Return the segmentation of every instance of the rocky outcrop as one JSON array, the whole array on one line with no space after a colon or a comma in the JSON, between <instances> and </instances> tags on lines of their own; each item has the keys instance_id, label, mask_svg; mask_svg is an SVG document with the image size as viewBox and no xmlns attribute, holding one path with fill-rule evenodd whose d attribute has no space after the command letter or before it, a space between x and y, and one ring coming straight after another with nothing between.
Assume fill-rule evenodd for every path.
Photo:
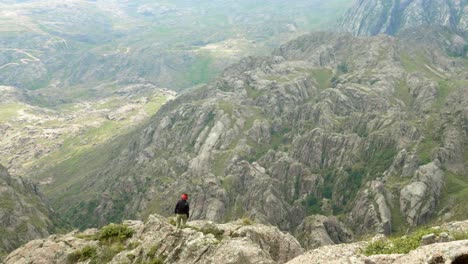
<instances>
[{"instance_id":1,"label":"rocky outcrop","mask_svg":"<svg viewBox=\"0 0 468 264\"><path fill-rule=\"evenodd\" d=\"M391 215L391 211L388 202L388 198L390 195L381 181L375 180L366 184L365 189L361 190L357 195L357 199L349 216L351 222L360 223L363 223L357 226L357 233L362 234L372 232L377 232L385 234L390 234L392 230Z\"/></svg>"},{"instance_id":2,"label":"rocky outcrop","mask_svg":"<svg viewBox=\"0 0 468 264\"><path fill-rule=\"evenodd\" d=\"M433 244L427 246L423 246L406 254L381 255L365 256L359 253L366 244L362 243L347 244L331 246L326 246L306 253L286 263L289 264L316 263L322 263L339 264L343 263L364 264L405 264L410 263L419 264L456 263L464 263L468 258L468 240L457 241Z\"/></svg>"},{"instance_id":3,"label":"rocky outcrop","mask_svg":"<svg viewBox=\"0 0 468 264\"><path fill-rule=\"evenodd\" d=\"M50 209L46 203L44 197L40 194L36 185L20 177L12 177L2 165L0 165L0 260L5 253L13 250L24 243L31 240L48 236L50 231L53 231L53 225L50 218L51 214Z\"/></svg>"},{"instance_id":4,"label":"rocky outcrop","mask_svg":"<svg viewBox=\"0 0 468 264\"><path fill-rule=\"evenodd\" d=\"M297 237L299 241L304 248L309 250L324 246L345 243L350 242L353 238L352 232L347 229L344 224L339 221L336 217L330 217L319 215L316 215L305 218L303 221L297 228L295 232L295 237Z\"/></svg>"},{"instance_id":5,"label":"rocky outcrop","mask_svg":"<svg viewBox=\"0 0 468 264\"><path fill-rule=\"evenodd\" d=\"M440 168L440 162L432 162L419 168L416 172L411 182L401 190L400 201L400 207L408 222L413 225L421 224L426 222L434 212L434 210L438 204L441 190L444 181L443 176L443 172Z\"/></svg>"},{"instance_id":6,"label":"rocky outcrop","mask_svg":"<svg viewBox=\"0 0 468 264\"><path fill-rule=\"evenodd\" d=\"M394 254L381 254L381 252L369 251L370 248L375 249L381 249L387 247L392 247L396 241L391 242L383 235L377 235L370 241L364 241L347 244L323 246L308 252L286 263L289 264L312 263L328 263L335 264L344 263L367 264L403 264L408 263L423 264L454 263L465 263L468 258L468 240L466 240L466 236L468 229L468 221L460 221L447 223L437 227L428 230L426 235L419 234L420 241L414 239L412 234L399 238L401 248L394 248L389 252ZM460 240L454 242L456 235ZM419 230L415 232L420 232L425 230ZM406 248L411 244L411 248Z\"/></svg>"},{"instance_id":7,"label":"rocky outcrop","mask_svg":"<svg viewBox=\"0 0 468 264\"><path fill-rule=\"evenodd\" d=\"M412 0L399 1L377 0L358 0L349 10L344 17L341 25L342 29L355 35L375 35L382 33L393 35L405 29L420 26L446 26L461 32L466 32L468 29L468 7L466 2L457 0L428 0L424 1Z\"/></svg>"},{"instance_id":8,"label":"rocky outcrop","mask_svg":"<svg viewBox=\"0 0 468 264\"><path fill-rule=\"evenodd\" d=\"M262 263L267 264L284 263L301 254L303 250L297 241L291 235L282 233L275 227L254 224L246 220L219 225L206 221L188 222L189 227L183 229L179 231L164 218L157 215L151 215L146 222L136 221L127 221L123 223L134 232L133 236L124 242L120 250L108 259L108 263L140 263L153 261L159 263L230 263L235 264ZM91 255L88 260L101 255L104 247L97 241L96 234L103 231L92 229L81 233L77 231L64 235L53 235L46 239L32 241L10 254L5 260L5 264L38 263L66 263L72 259L73 254L85 248L94 248L95 255Z\"/></svg>"}]
</instances>

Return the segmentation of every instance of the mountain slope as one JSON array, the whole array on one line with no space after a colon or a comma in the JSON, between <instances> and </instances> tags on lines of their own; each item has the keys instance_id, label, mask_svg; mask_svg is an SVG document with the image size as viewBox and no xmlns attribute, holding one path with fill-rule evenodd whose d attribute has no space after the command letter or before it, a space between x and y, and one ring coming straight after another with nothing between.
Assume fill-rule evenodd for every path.
<instances>
[{"instance_id":1,"label":"mountain slope","mask_svg":"<svg viewBox=\"0 0 468 264\"><path fill-rule=\"evenodd\" d=\"M125 133L132 127L142 123L158 111L160 106L175 96L175 92L157 88L149 83L142 85L130 85L124 86L104 98L98 98L62 105L53 109L36 106L30 103L30 93L21 89L5 86L0 86L0 92L2 96L0 100L0 132L2 136L0 140L0 163L5 164L12 175L27 175L32 176L44 168L73 157L84 151ZM100 89L106 89L105 85Z\"/></svg>"},{"instance_id":2,"label":"mountain slope","mask_svg":"<svg viewBox=\"0 0 468 264\"><path fill-rule=\"evenodd\" d=\"M5 253L13 250L32 239L36 239L48 236L50 232L54 231L54 226L51 220L51 213L50 209L46 203L44 197L39 192L37 186L22 178L10 176L6 169L0 164L0 256L0 260Z\"/></svg>"},{"instance_id":3,"label":"mountain slope","mask_svg":"<svg viewBox=\"0 0 468 264\"><path fill-rule=\"evenodd\" d=\"M463 125L466 118L466 57L447 55L448 50L467 42L462 36L435 29L429 35L425 28L396 38L385 36L357 38L345 34L317 33L301 37L284 45L268 57L248 58L226 70L218 79L206 86L183 94L163 107L146 126L104 148L85 154L79 159L62 163L39 176L53 179L44 189L54 206L77 226L87 227L131 217L142 217L155 212L169 215L179 192L190 192L193 211L191 218L221 221L248 216L260 222L271 223L285 230L294 230L306 216L316 214L337 215L358 234L377 231L388 233L428 222L433 218L446 219L466 218L466 205L461 202L467 196L466 165L466 129ZM443 37L433 39L427 35Z\"/></svg>"},{"instance_id":4,"label":"mountain slope","mask_svg":"<svg viewBox=\"0 0 468 264\"><path fill-rule=\"evenodd\" d=\"M382 33L393 35L406 29L421 26L443 26L450 27L453 31L464 32L468 32L468 6L466 1L462 0L388 0L357 0L351 8L347 12L341 23L341 28L345 31L350 32L357 36L366 35L375 35Z\"/></svg>"}]
</instances>

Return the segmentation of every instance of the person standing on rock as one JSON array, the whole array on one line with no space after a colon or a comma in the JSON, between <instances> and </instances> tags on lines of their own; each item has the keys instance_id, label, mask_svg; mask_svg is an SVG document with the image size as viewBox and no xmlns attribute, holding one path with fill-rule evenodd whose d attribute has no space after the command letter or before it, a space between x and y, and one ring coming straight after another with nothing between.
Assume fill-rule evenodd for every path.
<instances>
[{"instance_id":1,"label":"person standing on rock","mask_svg":"<svg viewBox=\"0 0 468 264\"><path fill-rule=\"evenodd\" d=\"M189 217L189 210L188 195L185 193L181 195L181 199L177 202L174 213L176 214L176 228L177 230L184 227Z\"/></svg>"}]
</instances>

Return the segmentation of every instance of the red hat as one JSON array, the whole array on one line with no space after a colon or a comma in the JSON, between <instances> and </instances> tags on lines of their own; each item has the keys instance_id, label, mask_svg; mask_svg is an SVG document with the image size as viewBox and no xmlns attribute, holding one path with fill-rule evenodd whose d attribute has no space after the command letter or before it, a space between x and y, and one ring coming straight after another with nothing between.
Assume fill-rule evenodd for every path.
<instances>
[{"instance_id":1,"label":"red hat","mask_svg":"<svg viewBox=\"0 0 468 264\"><path fill-rule=\"evenodd\" d=\"M181 195L181 199L183 200L187 200L188 199L188 195L184 193L184 194Z\"/></svg>"}]
</instances>

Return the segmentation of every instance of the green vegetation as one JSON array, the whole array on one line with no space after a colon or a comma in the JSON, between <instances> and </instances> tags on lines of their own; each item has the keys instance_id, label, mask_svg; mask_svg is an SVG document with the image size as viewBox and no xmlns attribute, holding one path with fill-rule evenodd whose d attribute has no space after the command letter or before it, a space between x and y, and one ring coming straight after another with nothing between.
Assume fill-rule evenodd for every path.
<instances>
[{"instance_id":1,"label":"green vegetation","mask_svg":"<svg viewBox=\"0 0 468 264\"><path fill-rule=\"evenodd\" d=\"M468 238L468 231L460 231L458 232L452 232L451 234L455 240L467 240Z\"/></svg>"},{"instance_id":2,"label":"green vegetation","mask_svg":"<svg viewBox=\"0 0 468 264\"><path fill-rule=\"evenodd\" d=\"M305 200L301 201L301 203L306 209L306 215L310 215L319 214L321 213L321 201L319 201L313 194L309 194Z\"/></svg>"},{"instance_id":3,"label":"green vegetation","mask_svg":"<svg viewBox=\"0 0 468 264\"><path fill-rule=\"evenodd\" d=\"M201 232L205 235L212 234L216 239L221 240L223 239L223 231L214 226L209 226L204 228L200 228L188 225L185 227L188 227L199 232Z\"/></svg>"},{"instance_id":4,"label":"green vegetation","mask_svg":"<svg viewBox=\"0 0 468 264\"><path fill-rule=\"evenodd\" d=\"M242 221L242 225L246 226L253 225L254 223L251 219L246 217L247 218L243 218Z\"/></svg>"},{"instance_id":5,"label":"green vegetation","mask_svg":"<svg viewBox=\"0 0 468 264\"><path fill-rule=\"evenodd\" d=\"M398 84L395 89L395 94L396 98L400 99L405 105L407 107L411 107L413 100L412 96L411 96L409 88L405 80L400 80Z\"/></svg>"},{"instance_id":6,"label":"green vegetation","mask_svg":"<svg viewBox=\"0 0 468 264\"><path fill-rule=\"evenodd\" d=\"M108 225L101 228L98 234L98 240L102 242L106 242L117 241L122 242L129 238L133 236L134 232L132 229L128 228L128 226L121 224L113 224L113 223Z\"/></svg>"},{"instance_id":7,"label":"green vegetation","mask_svg":"<svg viewBox=\"0 0 468 264\"><path fill-rule=\"evenodd\" d=\"M4 194L4 195L0 197L0 208L4 210L10 211L11 210L12 212L15 208L15 202L11 196L7 193Z\"/></svg>"},{"instance_id":8,"label":"green vegetation","mask_svg":"<svg viewBox=\"0 0 468 264\"><path fill-rule=\"evenodd\" d=\"M139 242L129 243L125 248L124 242L133 236L134 231L123 224L109 224L109 225L102 227L96 235L87 235L79 234L75 237L90 240L95 240L99 241L99 247L93 246L86 246L82 249L71 253L68 257L68 263L76 263L80 261L85 261L89 260L91 264L107 263L117 254L127 249L133 249L139 246Z\"/></svg>"},{"instance_id":9,"label":"green vegetation","mask_svg":"<svg viewBox=\"0 0 468 264\"><path fill-rule=\"evenodd\" d=\"M441 201L438 207L439 210L449 207L454 214L452 217L453 220L463 220L468 219L468 203L465 202L468 201L468 180L466 175L454 173L454 172L447 171L445 174L445 184L442 190Z\"/></svg>"},{"instance_id":10,"label":"green vegetation","mask_svg":"<svg viewBox=\"0 0 468 264\"><path fill-rule=\"evenodd\" d=\"M257 99L258 97L262 95L262 91L254 89L254 88L249 85L247 85L244 87L247 93L248 97L252 98L253 99Z\"/></svg>"},{"instance_id":11,"label":"green vegetation","mask_svg":"<svg viewBox=\"0 0 468 264\"><path fill-rule=\"evenodd\" d=\"M93 246L86 245L86 246L81 249L82 250L77 250L68 255L67 259L68 263L73 263L82 262L97 257L97 248Z\"/></svg>"},{"instance_id":12,"label":"green vegetation","mask_svg":"<svg viewBox=\"0 0 468 264\"><path fill-rule=\"evenodd\" d=\"M450 93L454 88L454 84L446 80L440 80L439 82L438 80L437 93L437 98L435 103L435 107L438 109L442 109L446 101L448 96Z\"/></svg>"},{"instance_id":13,"label":"green vegetation","mask_svg":"<svg viewBox=\"0 0 468 264\"><path fill-rule=\"evenodd\" d=\"M224 101L220 101L218 104L220 108L224 111L225 114L229 115L229 117L232 117L234 109L234 107L231 103Z\"/></svg>"},{"instance_id":14,"label":"green vegetation","mask_svg":"<svg viewBox=\"0 0 468 264\"><path fill-rule=\"evenodd\" d=\"M421 238L426 235L431 234L439 235L442 231L438 229L427 228L423 228L418 230L407 236L389 239L388 241L382 240L370 243L363 251L366 256L378 254L405 254L412 250L416 249L420 246Z\"/></svg>"},{"instance_id":15,"label":"green vegetation","mask_svg":"<svg viewBox=\"0 0 468 264\"><path fill-rule=\"evenodd\" d=\"M216 176L220 176L224 175L224 172L227 160L228 160L232 153L231 151L225 151L224 153L218 154L213 164L213 169L214 173Z\"/></svg>"},{"instance_id":16,"label":"green vegetation","mask_svg":"<svg viewBox=\"0 0 468 264\"><path fill-rule=\"evenodd\" d=\"M187 79L191 82L192 85L196 85L206 83L218 74L218 71L212 66L214 58L210 53L203 53L198 55L195 61L189 70Z\"/></svg>"},{"instance_id":17,"label":"green vegetation","mask_svg":"<svg viewBox=\"0 0 468 264\"><path fill-rule=\"evenodd\" d=\"M426 164L432 161L432 151L441 144L441 136L443 136L439 133L438 124L438 118L435 116L431 116L427 121L425 125L424 132L424 138L418 143L417 147L417 151L421 164Z\"/></svg>"},{"instance_id":18,"label":"green vegetation","mask_svg":"<svg viewBox=\"0 0 468 264\"><path fill-rule=\"evenodd\" d=\"M8 104L5 104L1 105L0 110L0 122L6 122L10 120L12 118L16 116L17 116L19 110L24 109L24 105L17 103L12 103Z\"/></svg>"},{"instance_id":19,"label":"green vegetation","mask_svg":"<svg viewBox=\"0 0 468 264\"><path fill-rule=\"evenodd\" d=\"M312 71L311 75L316 81L318 85L319 90L323 90L332 86L331 81L333 76L333 72L331 70L327 69L316 69Z\"/></svg>"},{"instance_id":20,"label":"green vegetation","mask_svg":"<svg viewBox=\"0 0 468 264\"><path fill-rule=\"evenodd\" d=\"M349 72L350 68L347 62L342 62L338 64L337 68L337 72L340 74L345 74Z\"/></svg>"},{"instance_id":21,"label":"green vegetation","mask_svg":"<svg viewBox=\"0 0 468 264\"><path fill-rule=\"evenodd\" d=\"M144 107L147 114L151 116L157 113L158 111L161 107L167 100L167 98L163 96L160 97L152 98L152 100L146 104L145 105Z\"/></svg>"}]
</instances>

